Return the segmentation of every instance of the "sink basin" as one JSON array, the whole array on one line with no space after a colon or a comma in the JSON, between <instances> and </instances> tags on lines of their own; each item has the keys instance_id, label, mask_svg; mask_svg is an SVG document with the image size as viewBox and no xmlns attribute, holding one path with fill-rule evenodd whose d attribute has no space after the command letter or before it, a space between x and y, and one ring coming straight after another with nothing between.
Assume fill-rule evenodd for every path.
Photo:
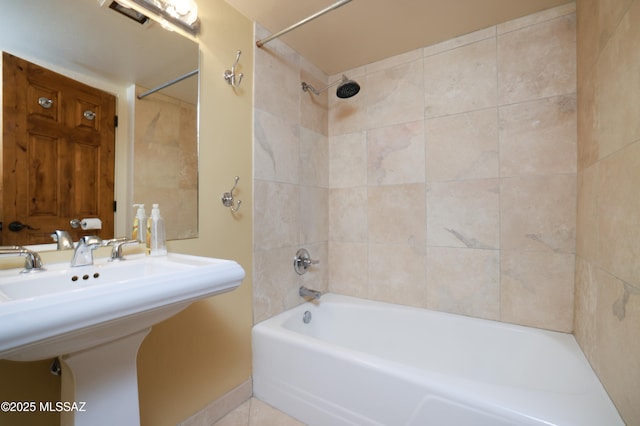
<instances>
[{"instance_id":1,"label":"sink basin","mask_svg":"<svg viewBox=\"0 0 640 426\"><path fill-rule=\"evenodd\" d=\"M232 290L239 286L245 274L241 266L233 261L170 253L166 256L150 257L143 255L131 256L121 262L109 262L105 259L98 259L90 266L71 268L68 263L46 265L47 271L21 275L17 269L0 271L0 359L19 361L31 361L59 357L62 369L61 401L80 401L86 403L90 410L60 413L62 425L85 426L140 425L136 361L138 348L153 325L170 317L197 300Z\"/></svg>"},{"instance_id":2,"label":"sink basin","mask_svg":"<svg viewBox=\"0 0 640 426\"><path fill-rule=\"evenodd\" d=\"M0 271L0 358L18 361L30 361L46 359L87 349L145 329L173 315L197 300L235 289L244 277L244 270L234 261L170 253L166 256L154 257L135 255L119 262L109 262L105 259L96 259L95 265L72 268L66 263L47 265L45 273L19 274L16 269Z\"/></svg>"}]
</instances>

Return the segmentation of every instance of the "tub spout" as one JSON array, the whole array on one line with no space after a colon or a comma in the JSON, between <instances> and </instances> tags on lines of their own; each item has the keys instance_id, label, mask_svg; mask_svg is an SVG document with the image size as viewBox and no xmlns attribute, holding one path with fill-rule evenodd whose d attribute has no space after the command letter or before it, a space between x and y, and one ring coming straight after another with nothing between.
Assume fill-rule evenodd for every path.
<instances>
[{"instance_id":1,"label":"tub spout","mask_svg":"<svg viewBox=\"0 0 640 426\"><path fill-rule=\"evenodd\" d=\"M322 294L320 291L309 289L303 286L302 285L299 289L299 295L304 298L320 299L320 298Z\"/></svg>"}]
</instances>

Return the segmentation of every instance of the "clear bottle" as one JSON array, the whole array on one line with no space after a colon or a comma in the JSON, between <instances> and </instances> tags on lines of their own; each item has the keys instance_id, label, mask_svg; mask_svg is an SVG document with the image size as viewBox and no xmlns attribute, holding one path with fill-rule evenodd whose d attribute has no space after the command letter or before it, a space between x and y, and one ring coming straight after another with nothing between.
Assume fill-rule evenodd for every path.
<instances>
[{"instance_id":1,"label":"clear bottle","mask_svg":"<svg viewBox=\"0 0 640 426\"><path fill-rule=\"evenodd\" d=\"M138 241L142 243L146 243L146 231L147 221L146 212L143 204L133 204L134 207L138 207L136 215L133 221L132 233L131 238Z\"/></svg>"},{"instance_id":2,"label":"clear bottle","mask_svg":"<svg viewBox=\"0 0 640 426\"><path fill-rule=\"evenodd\" d=\"M148 219L147 236L148 247L151 256L159 256L167 254L166 241L166 237L164 221L160 213L159 204L153 204L151 215Z\"/></svg>"}]
</instances>

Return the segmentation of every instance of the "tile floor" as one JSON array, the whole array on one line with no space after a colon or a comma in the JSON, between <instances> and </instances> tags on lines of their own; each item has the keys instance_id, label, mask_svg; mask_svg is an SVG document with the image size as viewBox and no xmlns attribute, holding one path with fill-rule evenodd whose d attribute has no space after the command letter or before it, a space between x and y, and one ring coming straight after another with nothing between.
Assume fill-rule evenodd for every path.
<instances>
[{"instance_id":1,"label":"tile floor","mask_svg":"<svg viewBox=\"0 0 640 426\"><path fill-rule=\"evenodd\" d=\"M255 398L251 398L214 424L214 426L304 426L304 424L298 421L265 403Z\"/></svg>"}]
</instances>

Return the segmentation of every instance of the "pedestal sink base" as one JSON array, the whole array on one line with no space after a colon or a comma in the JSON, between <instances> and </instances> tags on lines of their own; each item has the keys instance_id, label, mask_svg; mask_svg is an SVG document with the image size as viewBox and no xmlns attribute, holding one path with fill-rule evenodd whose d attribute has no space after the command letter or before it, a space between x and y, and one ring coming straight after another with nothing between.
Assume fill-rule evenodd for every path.
<instances>
[{"instance_id":1,"label":"pedestal sink base","mask_svg":"<svg viewBox=\"0 0 640 426\"><path fill-rule=\"evenodd\" d=\"M62 387L61 402L71 409L61 411L61 426L108 426L117 425L140 426L136 359L140 344L149 332L150 327L134 334L119 339L87 350L67 355L61 357L62 371ZM84 411L75 411L76 408Z\"/></svg>"}]
</instances>

